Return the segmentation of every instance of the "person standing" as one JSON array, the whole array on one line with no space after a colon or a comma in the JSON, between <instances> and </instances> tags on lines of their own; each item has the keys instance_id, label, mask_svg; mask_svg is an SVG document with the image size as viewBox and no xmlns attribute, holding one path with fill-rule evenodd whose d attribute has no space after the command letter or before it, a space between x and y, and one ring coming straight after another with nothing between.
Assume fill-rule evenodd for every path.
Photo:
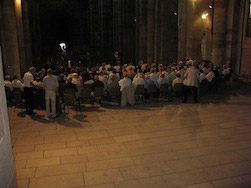
<instances>
[{"instance_id":1,"label":"person standing","mask_svg":"<svg viewBox=\"0 0 251 188\"><path fill-rule=\"evenodd\" d=\"M43 79L43 86L45 90L45 94L46 106L47 117L50 118L50 117L55 118L56 116L56 93L58 93L58 89L59 85L58 80L55 76L52 75L53 72L52 69L48 69L47 72L47 77L46 75ZM51 111L50 109L51 106Z\"/></svg>"},{"instance_id":2,"label":"person standing","mask_svg":"<svg viewBox=\"0 0 251 188\"><path fill-rule=\"evenodd\" d=\"M183 103L186 103L188 101L188 97L191 92L191 90L193 91L194 103L198 103L199 102L197 98L197 94L198 80L200 72L199 71L196 66L196 64L197 63L193 62L191 67L190 67L187 69L184 77L185 79L183 83L185 87L184 94L184 98Z\"/></svg>"},{"instance_id":3,"label":"person standing","mask_svg":"<svg viewBox=\"0 0 251 188\"><path fill-rule=\"evenodd\" d=\"M26 114L30 115L34 115L37 114L33 112L34 108L34 95L33 97L34 87L33 89L34 83L33 85L34 78L33 74L36 72L36 68L35 67L31 67L28 72L25 73L23 78L24 84L25 103L26 109Z\"/></svg>"}]
</instances>

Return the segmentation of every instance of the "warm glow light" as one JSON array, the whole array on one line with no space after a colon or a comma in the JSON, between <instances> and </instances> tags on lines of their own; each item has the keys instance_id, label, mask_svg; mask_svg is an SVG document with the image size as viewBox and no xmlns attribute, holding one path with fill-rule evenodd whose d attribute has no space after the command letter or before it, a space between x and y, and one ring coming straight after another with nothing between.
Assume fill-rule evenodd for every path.
<instances>
[{"instance_id":1,"label":"warm glow light","mask_svg":"<svg viewBox=\"0 0 251 188\"><path fill-rule=\"evenodd\" d=\"M213 6L209 5L209 8L212 9L212 7Z\"/></svg>"},{"instance_id":2,"label":"warm glow light","mask_svg":"<svg viewBox=\"0 0 251 188\"><path fill-rule=\"evenodd\" d=\"M174 15L177 16L178 15L175 11Z\"/></svg>"},{"instance_id":3,"label":"warm glow light","mask_svg":"<svg viewBox=\"0 0 251 188\"><path fill-rule=\"evenodd\" d=\"M206 19L208 17L208 13L203 13L201 17L202 19Z\"/></svg>"},{"instance_id":4,"label":"warm glow light","mask_svg":"<svg viewBox=\"0 0 251 188\"><path fill-rule=\"evenodd\" d=\"M15 3L17 7L21 7L21 0L15 0Z\"/></svg>"}]
</instances>

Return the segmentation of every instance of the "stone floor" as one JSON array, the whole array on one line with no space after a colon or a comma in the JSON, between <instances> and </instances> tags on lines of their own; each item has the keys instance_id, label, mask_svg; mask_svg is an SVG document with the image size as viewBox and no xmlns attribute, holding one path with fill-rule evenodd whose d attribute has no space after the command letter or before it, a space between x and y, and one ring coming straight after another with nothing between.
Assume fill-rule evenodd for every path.
<instances>
[{"instance_id":1,"label":"stone floor","mask_svg":"<svg viewBox=\"0 0 251 188\"><path fill-rule=\"evenodd\" d=\"M24 115L19 108L14 112L13 108L9 108L13 149L19 188L59 188L78 187L87 188L172 188L176 187L197 188L234 188L251 188L251 92L250 87L241 87L233 90L225 89L200 99L201 104L182 104L178 101L171 103L162 102L156 103L139 104L133 107L123 108L116 106L85 106L82 115L76 116L75 112L71 110L69 116L60 117L54 120L45 120L45 111L35 111L40 115L31 117Z\"/></svg>"}]
</instances>

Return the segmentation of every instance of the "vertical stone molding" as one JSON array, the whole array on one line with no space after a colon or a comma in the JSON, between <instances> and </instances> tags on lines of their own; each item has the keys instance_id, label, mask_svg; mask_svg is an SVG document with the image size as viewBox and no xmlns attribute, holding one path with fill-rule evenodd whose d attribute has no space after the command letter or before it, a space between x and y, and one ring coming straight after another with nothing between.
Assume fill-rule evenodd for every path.
<instances>
[{"instance_id":1,"label":"vertical stone molding","mask_svg":"<svg viewBox=\"0 0 251 188\"><path fill-rule=\"evenodd\" d=\"M228 1L226 0L215 0L214 7L214 11L213 30L213 42L212 57L212 61L215 65L220 66L221 66L226 63L226 58L225 60L226 54L226 46L227 18L227 13Z\"/></svg>"}]
</instances>

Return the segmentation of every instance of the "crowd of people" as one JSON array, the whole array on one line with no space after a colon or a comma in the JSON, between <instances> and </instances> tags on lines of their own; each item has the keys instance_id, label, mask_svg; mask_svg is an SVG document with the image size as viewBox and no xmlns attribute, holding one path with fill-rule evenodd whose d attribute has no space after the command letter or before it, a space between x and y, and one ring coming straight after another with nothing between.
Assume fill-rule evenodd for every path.
<instances>
[{"instance_id":1,"label":"crowd of people","mask_svg":"<svg viewBox=\"0 0 251 188\"><path fill-rule=\"evenodd\" d=\"M34 114L34 88L44 92L43 96L40 99L45 101L45 105L48 117L57 117L56 110L56 100L57 96L63 98L66 89L70 88L76 92L75 98L78 98L83 88L90 85L93 93L97 87L102 87L105 95L110 88L119 87L121 92L121 106L124 106L128 104L133 105L135 104L135 97L134 93L137 87L140 86L144 87L146 92L145 97L148 97L147 92L147 88L150 86L156 86L156 94L154 97L158 96L158 92L162 84L168 85L168 99L172 101L172 90L176 84L183 84L183 103L186 103L191 92L193 93L194 102L197 103L199 102L197 95L198 89L205 79L210 84L215 81L219 82L227 79L231 76L232 72L231 64L220 67L213 65L213 63L204 61L198 62L191 60L184 62L173 63L167 66L154 63L150 65L141 60L137 65L129 64L122 65L118 58L115 57L115 64L103 63L99 66L79 68L81 67L70 68L65 65L60 66L60 69L54 70L50 68L47 70L43 68L41 70L37 71L35 67L31 67L27 73L25 73L22 80L15 75L12 80L9 75L6 75L4 83L6 88L11 91L12 91L16 88L24 92L25 103L26 107L26 113L31 115ZM90 103L94 102L91 98Z\"/></svg>"}]
</instances>

